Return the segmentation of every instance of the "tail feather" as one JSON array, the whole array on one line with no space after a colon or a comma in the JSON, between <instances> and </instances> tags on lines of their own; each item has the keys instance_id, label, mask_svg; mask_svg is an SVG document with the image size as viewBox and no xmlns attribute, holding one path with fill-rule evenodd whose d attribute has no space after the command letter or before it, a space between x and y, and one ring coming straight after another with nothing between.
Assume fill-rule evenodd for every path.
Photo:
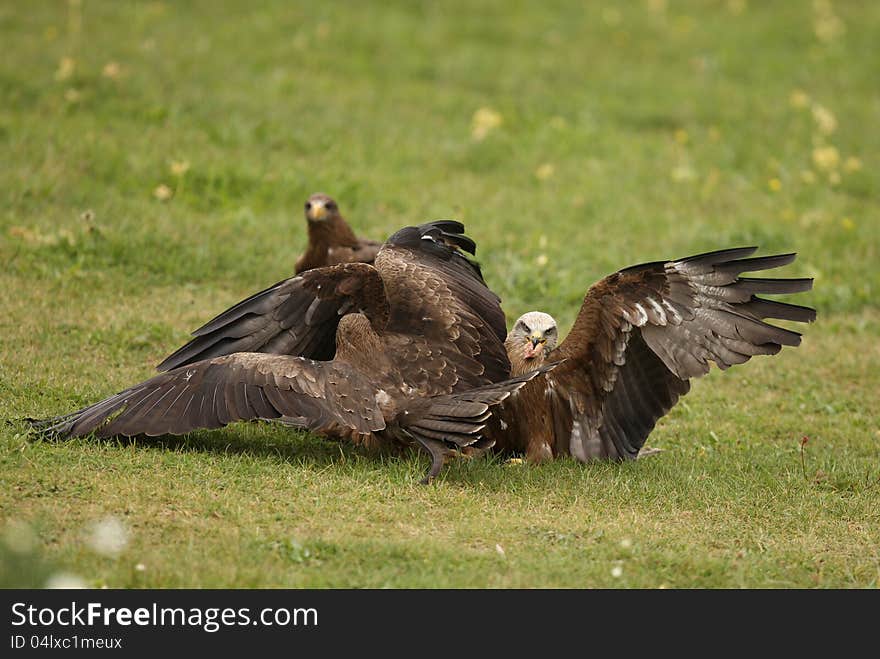
<instances>
[{"instance_id":1,"label":"tail feather","mask_svg":"<svg viewBox=\"0 0 880 659\"><path fill-rule=\"evenodd\" d=\"M555 368L560 362L554 362L518 377L451 395L434 398L424 402L418 411L406 410L398 419L403 432L414 440L432 456L432 465L422 483L427 483L437 476L448 456L465 447L482 449L490 447L494 442L482 434L494 407L514 395L530 380Z\"/></svg>"}]
</instances>

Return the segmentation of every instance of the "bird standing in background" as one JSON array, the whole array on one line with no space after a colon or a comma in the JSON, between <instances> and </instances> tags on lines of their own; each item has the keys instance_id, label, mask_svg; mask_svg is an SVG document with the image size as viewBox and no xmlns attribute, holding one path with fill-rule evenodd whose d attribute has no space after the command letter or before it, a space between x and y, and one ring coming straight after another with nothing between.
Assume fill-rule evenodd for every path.
<instances>
[{"instance_id":1,"label":"bird standing in background","mask_svg":"<svg viewBox=\"0 0 880 659\"><path fill-rule=\"evenodd\" d=\"M340 213L337 203L329 196L320 193L311 195L305 204L305 214L308 230L308 244L306 250L295 262L295 274L311 269L344 263L360 262L372 264L382 244L372 240L357 237Z\"/></svg>"},{"instance_id":2,"label":"bird standing in background","mask_svg":"<svg viewBox=\"0 0 880 659\"><path fill-rule=\"evenodd\" d=\"M654 426L690 388L689 379L707 374L712 360L722 369L747 361L751 356L777 354L784 345L799 346L801 334L763 322L767 318L810 323L816 318L815 309L763 299L755 294L789 294L811 290L813 279L771 279L739 277L741 273L776 268L793 262L795 253L751 258L757 247L716 251L669 262L654 262L626 268L599 281L589 289L570 333L559 346L556 321L546 313L532 311L519 317L504 343L511 363L511 377L528 372L547 362L562 362L556 369L532 380L518 395L495 411L486 436L495 440L495 450L525 454L533 462L569 455L583 462L598 459L635 459Z\"/></svg>"}]
</instances>

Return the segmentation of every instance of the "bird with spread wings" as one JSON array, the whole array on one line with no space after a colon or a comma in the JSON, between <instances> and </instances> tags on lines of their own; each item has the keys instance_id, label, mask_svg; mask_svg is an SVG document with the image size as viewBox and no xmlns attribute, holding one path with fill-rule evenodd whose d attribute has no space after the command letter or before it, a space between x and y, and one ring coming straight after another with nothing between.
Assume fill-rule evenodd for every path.
<instances>
[{"instance_id":1,"label":"bird with spread wings","mask_svg":"<svg viewBox=\"0 0 880 659\"><path fill-rule=\"evenodd\" d=\"M583 462L596 459L635 459L656 422L690 389L690 379L708 373L711 361L722 369L748 361L752 356L777 354L783 346L798 346L802 337L796 332L764 322L768 318L798 322L813 322L817 313L811 308L764 299L757 294L791 294L811 290L812 279L747 278L739 275L791 264L796 254L751 257L757 248L745 247L711 252L668 262L654 262L626 268L599 281L588 290L573 326L566 339L559 344L557 322L545 312L528 312L519 318L505 341L513 376L527 373L548 362L562 362L557 368L530 381L517 396L493 412L493 419L486 433L498 451L524 453L532 462L560 456L571 456Z\"/></svg>"},{"instance_id":2,"label":"bird with spread wings","mask_svg":"<svg viewBox=\"0 0 880 659\"><path fill-rule=\"evenodd\" d=\"M811 323L817 314L811 308L760 298L758 294L793 294L811 289L811 279L770 279L739 276L790 264L795 254L754 257L755 247L722 250L667 262L654 262L626 268L597 282L588 291L569 336L559 344L557 323L546 313L530 312L519 318L508 335L499 298L487 288L478 266L460 253L476 251L459 224L448 220L400 230L381 249L374 265L348 264L313 270L281 282L237 304L194 332L194 338L158 365L165 373L77 413L37 423L44 432L66 436L182 433L195 428L214 428L238 419L277 418L326 434L368 444L417 444L432 454L431 479L452 449L464 447L523 453L533 462L566 455L582 461L635 459L656 422L690 389L690 379L708 373L711 361L723 369L800 343L799 333L765 322L767 318Z\"/></svg>"},{"instance_id":3,"label":"bird with spread wings","mask_svg":"<svg viewBox=\"0 0 880 659\"><path fill-rule=\"evenodd\" d=\"M352 262L373 263L383 243L357 236L343 217L335 200L325 194L317 193L310 196L305 205L305 213L308 235L308 243L306 249L295 261L295 274L311 269Z\"/></svg>"},{"instance_id":4,"label":"bird with spread wings","mask_svg":"<svg viewBox=\"0 0 880 659\"><path fill-rule=\"evenodd\" d=\"M100 437L181 434L200 428L218 428L236 420L277 419L332 437L370 446L419 446L430 454L433 462L426 481L437 475L447 456L464 447L479 449L488 446L482 434L492 408L519 390L538 371L508 380L510 366L503 345L506 329L499 298L486 287L478 266L461 253L475 253L475 243L464 235L461 223L438 221L397 231L382 247L373 265L351 263L310 270L267 289L234 306L195 332L195 339L167 358L159 368L163 373L72 414L31 423L41 434L65 438L94 434Z\"/></svg>"}]
</instances>

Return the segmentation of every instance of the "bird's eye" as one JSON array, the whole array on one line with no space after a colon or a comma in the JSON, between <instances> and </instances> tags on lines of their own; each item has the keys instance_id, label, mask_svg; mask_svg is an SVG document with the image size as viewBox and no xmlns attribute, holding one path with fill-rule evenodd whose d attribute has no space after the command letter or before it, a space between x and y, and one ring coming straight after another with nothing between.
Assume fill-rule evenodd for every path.
<instances>
[{"instance_id":1,"label":"bird's eye","mask_svg":"<svg viewBox=\"0 0 880 659\"><path fill-rule=\"evenodd\" d=\"M336 208L336 206L333 202L326 204L326 208L330 211L334 211Z\"/></svg>"},{"instance_id":2,"label":"bird's eye","mask_svg":"<svg viewBox=\"0 0 880 659\"><path fill-rule=\"evenodd\" d=\"M521 323L521 327L524 333L529 334L531 333L531 329L526 325L527 324Z\"/></svg>"},{"instance_id":3,"label":"bird's eye","mask_svg":"<svg viewBox=\"0 0 880 659\"><path fill-rule=\"evenodd\" d=\"M306 202L305 205L305 209L306 211L310 210L312 206L311 202Z\"/></svg>"}]
</instances>

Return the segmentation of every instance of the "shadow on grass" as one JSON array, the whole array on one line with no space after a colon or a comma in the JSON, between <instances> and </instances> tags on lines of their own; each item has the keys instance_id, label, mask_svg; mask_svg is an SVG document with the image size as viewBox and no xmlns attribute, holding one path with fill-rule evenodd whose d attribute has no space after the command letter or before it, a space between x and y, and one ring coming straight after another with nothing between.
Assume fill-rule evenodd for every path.
<instances>
[{"instance_id":1,"label":"shadow on grass","mask_svg":"<svg viewBox=\"0 0 880 659\"><path fill-rule=\"evenodd\" d=\"M175 452L200 452L227 455L238 455L254 458L271 458L277 461L292 464L308 463L317 466L327 466L343 460L376 454L346 442L331 440L304 431L288 428L268 422L238 423L219 430L202 430L182 435L120 437L107 439L87 438L88 441L109 445L114 445Z\"/></svg>"},{"instance_id":2,"label":"shadow on grass","mask_svg":"<svg viewBox=\"0 0 880 659\"><path fill-rule=\"evenodd\" d=\"M87 437L66 441L45 440L29 436L26 423L11 420L6 423L22 440L49 446L59 444L112 448L127 448L167 454L208 454L218 456L240 456L253 461L287 465L313 472L332 471L336 476L389 487L416 487L430 465L429 457L416 448L379 450L356 446L346 441L330 440L310 432L267 421L236 423L218 430L200 430L185 435L102 439ZM731 474L722 477L734 456L702 456L697 452L672 449L636 462L598 462L582 464L572 459L563 459L533 466L513 456L494 454L449 459L437 479L437 484L486 494L551 491L561 487L572 488L576 491L610 488L627 490L642 496L650 496L650 487L658 487L666 493L682 491L693 493L695 473L707 482L731 479ZM878 486L872 469L866 477L863 465L837 464L826 455L810 468L809 488L855 493ZM778 487L781 473L780 456L771 446L762 450L756 446L749 453L748 484L760 481L767 487ZM781 478L790 485L801 483L801 477L789 482L797 455L787 452L787 478ZM734 478L744 478L737 472Z\"/></svg>"},{"instance_id":3,"label":"shadow on grass","mask_svg":"<svg viewBox=\"0 0 880 659\"><path fill-rule=\"evenodd\" d=\"M223 456L240 456L259 461L268 461L319 470L336 467L343 471L361 470L373 474L383 470L396 480L409 480L401 472L411 473L415 482L421 479L430 465L429 457L416 448L378 450L357 446L347 441L333 440L302 430L267 421L235 423L218 430L200 430L182 435L173 435L102 438L90 436L64 440L39 437L31 433L29 425L21 419L9 419L6 427L30 444L99 446L109 448L115 447L180 454L202 453Z\"/></svg>"},{"instance_id":4,"label":"shadow on grass","mask_svg":"<svg viewBox=\"0 0 880 659\"><path fill-rule=\"evenodd\" d=\"M47 445L76 445L111 448L117 447L176 454L211 454L219 456L240 456L259 461L269 461L317 471L332 469L357 479L384 480L390 486L417 485L430 466L429 456L416 448L377 450L356 446L346 441L331 440L312 433L271 422L235 423L222 429L197 431L183 435L143 436L102 439L93 436L66 440L41 439L30 434L25 422L9 420L8 424L30 443L43 443ZM538 466L525 464L520 460L510 460L510 456L489 453L484 455L449 459L436 481L445 485L489 492L512 492L527 488L553 487L560 479L567 481L600 478L628 466L609 463L584 465L572 460L560 460Z\"/></svg>"}]
</instances>

